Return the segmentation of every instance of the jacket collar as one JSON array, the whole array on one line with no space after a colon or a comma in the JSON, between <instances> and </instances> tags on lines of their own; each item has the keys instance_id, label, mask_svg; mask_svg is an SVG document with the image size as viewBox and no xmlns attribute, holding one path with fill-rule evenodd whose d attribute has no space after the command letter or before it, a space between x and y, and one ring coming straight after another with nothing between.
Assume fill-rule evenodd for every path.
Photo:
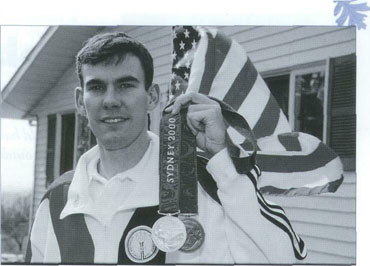
<instances>
[{"instance_id":1,"label":"jacket collar","mask_svg":"<svg viewBox=\"0 0 370 266\"><path fill-rule=\"evenodd\" d=\"M143 157L136 166L118 175L131 178L136 183L134 189L127 200L119 207L117 211L125 210L142 207L159 205L159 138L154 133L148 132L151 140L148 148ZM99 150L97 145L81 156L76 167L73 179L69 188L67 202L60 215L60 219L62 219L69 215L78 213L91 214L89 207L93 204L88 191L91 180L89 173L91 163L95 163L95 168L99 158Z\"/></svg>"}]
</instances>

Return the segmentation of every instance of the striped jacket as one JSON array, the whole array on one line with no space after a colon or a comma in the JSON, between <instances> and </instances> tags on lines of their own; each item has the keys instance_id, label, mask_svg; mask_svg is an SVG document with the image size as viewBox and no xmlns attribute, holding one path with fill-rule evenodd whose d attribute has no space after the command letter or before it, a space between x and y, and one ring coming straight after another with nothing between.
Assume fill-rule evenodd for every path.
<instances>
[{"instance_id":1,"label":"striped jacket","mask_svg":"<svg viewBox=\"0 0 370 266\"><path fill-rule=\"evenodd\" d=\"M295 233L286 228L284 224L291 225L278 206L267 202L257 194L252 178L256 178L259 173L259 169L255 167L247 176L238 174L225 149L217 154L208 162L203 159L198 159L198 174L199 178L198 193L198 204L199 214L197 219L202 225L205 232L205 241L201 248L191 253L187 253L179 251L169 253L159 252L147 263L152 264L175 263L294 263L295 257L304 256L304 246L303 241L294 242ZM114 227L111 236L116 236L116 240L108 241L109 247L100 243L99 236L105 236L100 228L93 226L86 215L82 213L77 213L69 215L60 220L60 215L65 206L68 193L71 187L70 181L84 177L77 166L76 171L67 173L58 179L57 183L53 184L44 197L37 212L31 234L26 258L26 262L37 263L74 263L87 264L96 263L131 264L135 263L128 257L124 244L128 233L131 229L141 225L151 226L160 217L157 213L158 207L157 199L133 209L123 210L117 214L130 212L129 218L118 222L121 226ZM138 191L136 195L149 194L158 195L158 186L146 191ZM154 154L158 154L158 139L152 136L155 150ZM148 175L154 175L159 172L149 168ZM153 158L153 165L158 165L158 158ZM159 179L157 175L150 180ZM79 161L86 159L85 154ZM260 208L265 208L264 213Z\"/></svg>"}]
</instances>

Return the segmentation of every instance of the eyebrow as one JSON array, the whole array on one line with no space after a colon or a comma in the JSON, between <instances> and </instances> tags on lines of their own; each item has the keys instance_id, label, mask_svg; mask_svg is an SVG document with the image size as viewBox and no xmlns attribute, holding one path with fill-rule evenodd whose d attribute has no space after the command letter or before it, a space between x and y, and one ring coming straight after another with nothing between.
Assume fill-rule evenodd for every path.
<instances>
[{"instance_id":1,"label":"eyebrow","mask_svg":"<svg viewBox=\"0 0 370 266\"><path fill-rule=\"evenodd\" d=\"M135 82L138 83L139 81L136 77L132 76L128 76L120 78L115 81L117 83L131 82Z\"/></svg>"},{"instance_id":2,"label":"eyebrow","mask_svg":"<svg viewBox=\"0 0 370 266\"><path fill-rule=\"evenodd\" d=\"M86 86L90 85L99 84L104 84L104 82L102 80L98 79L92 79L86 82Z\"/></svg>"},{"instance_id":3,"label":"eyebrow","mask_svg":"<svg viewBox=\"0 0 370 266\"><path fill-rule=\"evenodd\" d=\"M126 77L122 77L115 80L115 83L117 83L132 82L139 83L139 81L136 77L132 76L124 76ZM90 85L99 84L104 84L105 82L103 80L99 79L92 79L86 82L86 86Z\"/></svg>"}]
</instances>

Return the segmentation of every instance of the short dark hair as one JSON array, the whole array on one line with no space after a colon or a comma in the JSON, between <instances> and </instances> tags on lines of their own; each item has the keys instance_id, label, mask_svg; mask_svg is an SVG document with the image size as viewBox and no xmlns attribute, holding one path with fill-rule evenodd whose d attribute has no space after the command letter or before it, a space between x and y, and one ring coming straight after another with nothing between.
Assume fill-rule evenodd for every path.
<instances>
[{"instance_id":1,"label":"short dark hair","mask_svg":"<svg viewBox=\"0 0 370 266\"><path fill-rule=\"evenodd\" d=\"M83 87L82 65L87 64L94 65L103 62L118 64L123 60L128 53L131 53L138 57L144 70L145 80L145 88L148 89L151 85L153 81L153 61L152 57L147 49L143 44L122 32L116 32L112 33L108 33L98 34L92 37L85 42L83 48L78 53L76 57L76 64L77 72L81 86Z\"/></svg>"}]
</instances>

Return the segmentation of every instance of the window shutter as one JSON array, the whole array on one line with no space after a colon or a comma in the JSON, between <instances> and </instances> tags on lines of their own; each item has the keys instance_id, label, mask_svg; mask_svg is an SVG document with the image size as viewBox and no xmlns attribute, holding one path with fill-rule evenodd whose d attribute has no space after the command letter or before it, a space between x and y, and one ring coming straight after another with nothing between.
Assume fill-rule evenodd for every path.
<instances>
[{"instance_id":1,"label":"window shutter","mask_svg":"<svg viewBox=\"0 0 370 266\"><path fill-rule=\"evenodd\" d=\"M51 114L53 115L48 115L47 138L47 148L46 169L46 187L52 183L54 179L54 161L55 151L56 131L56 114Z\"/></svg>"},{"instance_id":2,"label":"window shutter","mask_svg":"<svg viewBox=\"0 0 370 266\"><path fill-rule=\"evenodd\" d=\"M330 59L330 65L328 109L328 142L331 148L338 153L343 162L345 170L355 170L356 146L356 57L354 54Z\"/></svg>"},{"instance_id":3,"label":"window shutter","mask_svg":"<svg viewBox=\"0 0 370 266\"><path fill-rule=\"evenodd\" d=\"M61 141L61 145L60 168L60 172L59 174L61 175L66 172L73 169L74 146L75 130L75 115L73 112L72 114L68 114L62 115L62 124Z\"/></svg>"}]
</instances>

